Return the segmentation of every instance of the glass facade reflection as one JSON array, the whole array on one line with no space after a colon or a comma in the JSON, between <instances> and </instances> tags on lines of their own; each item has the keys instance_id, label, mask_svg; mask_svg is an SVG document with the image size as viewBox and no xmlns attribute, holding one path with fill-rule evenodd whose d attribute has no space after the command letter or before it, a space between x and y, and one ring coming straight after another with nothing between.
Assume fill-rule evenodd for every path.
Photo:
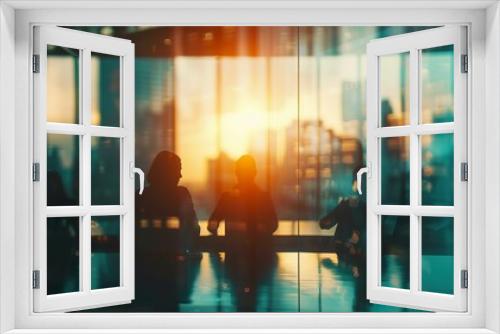
<instances>
[{"instance_id":1,"label":"glass facade reflection","mask_svg":"<svg viewBox=\"0 0 500 334\"><path fill-rule=\"evenodd\" d=\"M88 27L79 29L129 39L135 44L135 97L136 165L146 172L147 186L144 195L136 197L136 298L131 304L100 309L99 312L361 312L407 311L400 308L371 304L366 298L366 199L357 195L353 189L355 172L365 163L366 133L365 97L366 87L366 45L372 39L424 29L416 27L207 27ZM94 138L92 156L92 204L105 204L119 201L118 146L106 138ZM391 158L382 169L386 198L392 204L408 204L408 140L390 137L381 146ZM408 124L408 90L391 87L408 81L407 59L400 57L386 62L388 80L381 118L384 126ZM387 242L383 280L403 287L408 284L408 264L404 259L403 245L395 244L407 223L388 221ZM117 82L112 70L106 71L102 59L98 71L100 79L92 81L99 111L92 124L114 125L117 112L110 96ZM104 281L98 272L92 281ZM110 241L114 232L106 231ZM108 268L114 268L112 257Z\"/></svg>"},{"instance_id":2,"label":"glass facade reflection","mask_svg":"<svg viewBox=\"0 0 500 334\"><path fill-rule=\"evenodd\" d=\"M381 216L380 221L382 234L381 247L381 259L382 257L381 270L380 285L386 287L405 289L410 289L410 216Z\"/></svg>"},{"instance_id":3,"label":"glass facade reflection","mask_svg":"<svg viewBox=\"0 0 500 334\"><path fill-rule=\"evenodd\" d=\"M80 160L79 156L80 142L80 137L72 135L48 134L47 137L47 206L70 206L79 205L80 201Z\"/></svg>"},{"instance_id":4,"label":"glass facade reflection","mask_svg":"<svg viewBox=\"0 0 500 334\"><path fill-rule=\"evenodd\" d=\"M410 94L409 71L409 61L410 57L409 53L380 56L379 60L380 94L380 125L383 127L390 126L409 125L410 111Z\"/></svg>"},{"instance_id":5,"label":"glass facade reflection","mask_svg":"<svg viewBox=\"0 0 500 334\"><path fill-rule=\"evenodd\" d=\"M454 174L450 172L454 167L454 134L437 134L435 135L427 135L421 136L422 158L422 205L432 205L453 206L454 202L454 184L453 182Z\"/></svg>"},{"instance_id":6,"label":"glass facade reflection","mask_svg":"<svg viewBox=\"0 0 500 334\"><path fill-rule=\"evenodd\" d=\"M380 139L381 153L381 185L381 205L410 205L410 199L410 137L391 137Z\"/></svg>"},{"instance_id":7,"label":"glass facade reflection","mask_svg":"<svg viewBox=\"0 0 500 334\"><path fill-rule=\"evenodd\" d=\"M120 216L103 216L99 217L92 217L91 224L91 289L99 289L116 287L120 287L120 238L121 222Z\"/></svg>"},{"instance_id":8,"label":"glass facade reflection","mask_svg":"<svg viewBox=\"0 0 500 334\"><path fill-rule=\"evenodd\" d=\"M76 49L61 47L48 44L47 49L47 122L70 123L79 123L80 117L79 96L80 98L80 77L79 73L80 59L80 51Z\"/></svg>"},{"instance_id":9,"label":"glass facade reflection","mask_svg":"<svg viewBox=\"0 0 500 334\"><path fill-rule=\"evenodd\" d=\"M120 57L92 52L91 57L91 64L92 68L91 77L91 85L92 89L91 94L92 99L91 106L91 125L111 126L116 127L120 126L121 110L120 87L121 70Z\"/></svg>"},{"instance_id":10,"label":"glass facade reflection","mask_svg":"<svg viewBox=\"0 0 500 334\"><path fill-rule=\"evenodd\" d=\"M79 254L80 232L80 221L79 217L59 217L55 218L48 218L46 222L47 234L47 293L48 295L80 291L80 277L79 264L80 258Z\"/></svg>"},{"instance_id":11,"label":"glass facade reflection","mask_svg":"<svg viewBox=\"0 0 500 334\"><path fill-rule=\"evenodd\" d=\"M454 119L453 113L454 97L454 50L452 45L421 50L421 85L422 89L421 96L421 123L433 123L452 122Z\"/></svg>"},{"instance_id":12,"label":"glass facade reflection","mask_svg":"<svg viewBox=\"0 0 500 334\"><path fill-rule=\"evenodd\" d=\"M121 203L121 188L120 184L121 176L121 172L120 163L121 159L120 138L96 137L91 137L91 205L117 205Z\"/></svg>"},{"instance_id":13,"label":"glass facade reflection","mask_svg":"<svg viewBox=\"0 0 500 334\"><path fill-rule=\"evenodd\" d=\"M451 217L421 217L422 241L421 247L422 251L422 291L449 294L453 294L454 290L454 279L453 275L454 255L454 241L453 237L454 229L454 219Z\"/></svg>"}]
</instances>

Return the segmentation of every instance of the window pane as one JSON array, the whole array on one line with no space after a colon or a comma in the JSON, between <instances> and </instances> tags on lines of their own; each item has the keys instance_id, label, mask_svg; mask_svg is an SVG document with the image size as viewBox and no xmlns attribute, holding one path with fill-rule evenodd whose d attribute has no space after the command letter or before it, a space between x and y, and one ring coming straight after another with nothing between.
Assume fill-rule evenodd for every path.
<instances>
[{"instance_id":1,"label":"window pane","mask_svg":"<svg viewBox=\"0 0 500 334\"><path fill-rule=\"evenodd\" d=\"M70 123L79 123L79 50L57 46L47 45L47 119L49 122Z\"/></svg>"},{"instance_id":2,"label":"window pane","mask_svg":"<svg viewBox=\"0 0 500 334\"><path fill-rule=\"evenodd\" d=\"M409 115L410 111L409 106L410 101L409 80L409 52L383 56L379 56L379 72L380 94L380 120L381 126L392 126L405 125L409 124Z\"/></svg>"},{"instance_id":3,"label":"window pane","mask_svg":"<svg viewBox=\"0 0 500 334\"><path fill-rule=\"evenodd\" d=\"M454 202L454 155L453 134L440 134L436 135L429 135L421 136L422 154L422 205L434 205L453 206Z\"/></svg>"},{"instance_id":4,"label":"window pane","mask_svg":"<svg viewBox=\"0 0 500 334\"><path fill-rule=\"evenodd\" d=\"M453 222L453 218L449 217L422 217L422 290L424 291L448 294L453 294L454 278L454 258L453 254L454 248L454 240L453 233L454 229Z\"/></svg>"},{"instance_id":5,"label":"window pane","mask_svg":"<svg viewBox=\"0 0 500 334\"><path fill-rule=\"evenodd\" d=\"M381 285L385 287L389 287L405 289L409 289L410 285L409 273L410 267L409 247L410 241L410 220L409 216L381 216L381 229L382 233L381 252L382 257L381 261Z\"/></svg>"},{"instance_id":6,"label":"window pane","mask_svg":"<svg viewBox=\"0 0 500 334\"><path fill-rule=\"evenodd\" d=\"M120 205L120 138L93 137L91 145L92 146L91 159L91 205Z\"/></svg>"},{"instance_id":7,"label":"window pane","mask_svg":"<svg viewBox=\"0 0 500 334\"><path fill-rule=\"evenodd\" d=\"M56 206L79 205L79 136L52 134L47 134L47 206Z\"/></svg>"},{"instance_id":8,"label":"window pane","mask_svg":"<svg viewBox=\"0 0 500 334\"><path fill-rule=\"evenodd\" d=\"M79 291L79 217L64 217L60 218L47 218L47 295Z\"/></svg>"},{"instance_id":9,"label":"window pane","mask_svg":"<svg viewBox=\"0 0 500 334\"><path fill-rule=\"evenodd\" d=\"M421 123L433 123L450 122L454 120L453 112L454 90L454 54L453 45L439 47L421 50Z\"/></svg>"},{"instance_id":10,"label":"window pane","mask_svg":"<svg viewBox=\"0 0 500 334\"><path fill-rule=\"evenodd\" d=\"M91 123L94 125L109 126L120 126L120 57L97 53L92 53L91 59L92 69L92 106Z\"/></svg>"},{"instance_id":11,"label":"window pane","mask_svg":"<svg viewBox=\"0 0 500 334\"><path fill-rule=\"evenodd\" d=\"M91 228L91 237L92 235L91 248L92 253L91 262L91 289L100 289L120 286L120 216L105 216L103 217L92 217Z\"/></svg>"},{"instance_id":12,"label":"window pane","mask_svg":"<svg viewBox=\"0 0 500 334\"><path fill-rule=\"evenodd\" d=\"M409 177L409 170L410 166L409 155L409 146L410 142L409 137L393 137L389 138L383 138L380 140L381 148L381 153L380 157L381 163L381 204L386 205L409 205L410 192Z\"/></svg>"}]
</instances>

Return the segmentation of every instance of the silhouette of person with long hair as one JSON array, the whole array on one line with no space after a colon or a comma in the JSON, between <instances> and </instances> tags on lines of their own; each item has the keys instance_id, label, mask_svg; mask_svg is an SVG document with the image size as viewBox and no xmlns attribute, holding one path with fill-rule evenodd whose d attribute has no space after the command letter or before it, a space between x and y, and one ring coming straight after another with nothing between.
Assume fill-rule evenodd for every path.
<instances>
[{"instance_id":1,"label":"silhouette of person with long hair","mask_svg":"<svg viewBox=\"0 0 500 334\"><path fill-rule=\"evenodd\" d=\"M180 158L174 153L167 151L162 151L156 155L147 175L147 179L149 184L144 190L143 194L140 198L139 215L148 219L159 219L164 220L173 218L170 228L179 229L179 238L177 241L177 250L180 256L187 255L195 250L195 244L200 232L198 220L189 190L185 187L178 185L182 176L181 171L182 167Z\"/></svg>"},{"instance_id":2,"label":"silhouette of person with long hair","mask_svg":"<svg viewBox=\"0 0 500 334\"><path fill-rule=\"evenodd\" d=\"M257 171L255 160L249 155L244 155L236 161L235 168L237 183L232 190L223 193L209 219L208 229L211 234L216 235L220 222L225 220L225 230L226 254L225 263L231 283L234 288L237 311L255 311L256 303L256 290L259 282L270 270L274 256L271 242L272 234L277 228L278 222L274 206L269 193L260 189L255 182Z\"/></svg>"},{"instance_id":3,"label":"silhouette of person with long hair","mask_svg":"<svg viewBox=\"0 0 500 334\"><path fill-rule=\"evenodd\" d=\"M136 199L137 207L136 211L138 222L136 226L137 235L138 269L137 281L138 299L143 299L138 303L143 303L146 309L158 311L178 311L178 302L186 302L190 299L188 295L195 278L192 274L197 272L195 266L199 266L200 254L197 249L197 241L199 237L200 229L197 217L189 190L185 187L179 185L182 167L180 158L174 153L167 151L162 151L155 156L147 175L147 180L149 184L144 190L143 194Z\"/></svg>"}]
</instances>

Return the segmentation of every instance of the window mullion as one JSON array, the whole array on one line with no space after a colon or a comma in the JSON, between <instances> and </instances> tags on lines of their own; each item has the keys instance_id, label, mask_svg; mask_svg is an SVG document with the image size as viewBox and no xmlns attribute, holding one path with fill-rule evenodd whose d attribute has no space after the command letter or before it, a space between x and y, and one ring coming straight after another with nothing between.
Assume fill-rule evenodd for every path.
<instances>
[{"instance_id":1,"label":"window mullion","mask_svg":"<svg viewBox=\"0 0 500 334\"><path fill-rule=\"evenodd\" d=\"M82 137L82 146L80 154L82 165L82 173L81 178L83 193L83 200L84 214L82 218L82 233L80 233L81 265L82 263L82 290L89 293L91 285L91 266L90 262L91 258L91 218L90 214L91 198L91 137L88 132L88 128L90 124L91 116L91 51L84 48L82 60L82 95L82 122L85 132Z\"/></svg>"},{"instance_id":2,"label":"window mullion","mask_svg":"<svg viewBox=\"0 0 500 334\"><path fill-rule=\"evenodd\" d=\"M419 196L420 192L419 155L419 137L416 130L418 126L419 120L419 58L417 49L412 49L410 52L409 76L410 96L410 126L411 130L410 137L410 218L410 292L415 293L419 290L420 282L420 232L419 223L420 219L416 214L415 210L419 204L420 200Z\"/></svg>"}]
</instances>

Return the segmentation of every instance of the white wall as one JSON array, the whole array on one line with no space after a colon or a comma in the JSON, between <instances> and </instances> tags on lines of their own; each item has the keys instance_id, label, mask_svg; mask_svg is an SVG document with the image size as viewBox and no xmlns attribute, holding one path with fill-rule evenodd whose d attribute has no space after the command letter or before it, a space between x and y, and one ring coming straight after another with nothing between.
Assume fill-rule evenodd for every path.
<instances>
[{"instance_id":1,"label":"white wall","mask_svg":"<svg viewBox=\"0 0 500 334\"><path fill-rule=\"evenodd\" d=\"M487 11L486 30L486 60L485 64L486 80L485 90L486 96L486 130L485 171L485 175L487 175L485 212L487 225L489 222L489 229L485 239L486 254L492 254L495 261L486 262L485 272L486 286L491 286L486 293L486 327L496 332L500 332L500 288L498 284L500 276L500 204L498 200L500 196L500 177L498 167L500 163L500 66L500 7L498 3L489 7Z\"/></svg>"},{"instance_id":2,"label":"white wall","mask_svg":"<svg viewBox=\"0 0 500 334\"><path fill-rule=\"evenodd\" d=\"M15 167L14 123L14 84L5 78L14 78L14 22L15 18L14 11L10 6L0 3L0 124L11 124L11 127L3 127L0 133L0 249L0 270L1 274L0 287L0 294L4 297L0 298L0 334L15 327L14 326L14 261L11 255L14 251L14 225L10 223L14 220L14 211Z\"/></svg>"}]
</instances>

